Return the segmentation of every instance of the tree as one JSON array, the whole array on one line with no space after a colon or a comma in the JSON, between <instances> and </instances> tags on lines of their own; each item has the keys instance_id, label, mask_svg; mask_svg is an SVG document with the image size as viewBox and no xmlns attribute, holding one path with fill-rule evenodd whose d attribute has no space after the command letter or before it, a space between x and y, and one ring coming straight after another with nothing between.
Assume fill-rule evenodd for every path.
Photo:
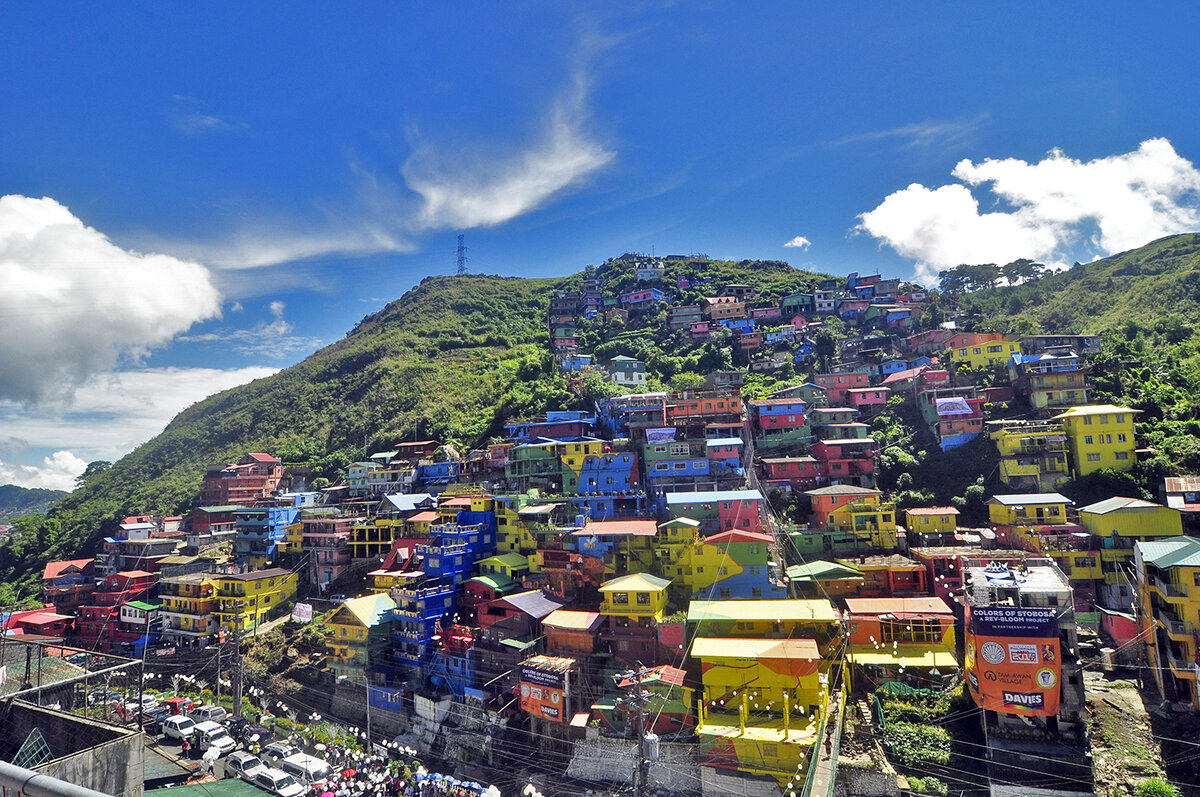
<instances>
[{"instance_id":1,"label":"tree","mask_svg":"<svg viewBox=\"0 0 1200 797\"><path fill-rule=\"evenodd\" d=\"M99 460L91 462L87 465L83 473L75 479L74 489L78 490L88 485L94 477L108 470L112 467L112 463L108 461Z\"/></svg>"}]
</instances>

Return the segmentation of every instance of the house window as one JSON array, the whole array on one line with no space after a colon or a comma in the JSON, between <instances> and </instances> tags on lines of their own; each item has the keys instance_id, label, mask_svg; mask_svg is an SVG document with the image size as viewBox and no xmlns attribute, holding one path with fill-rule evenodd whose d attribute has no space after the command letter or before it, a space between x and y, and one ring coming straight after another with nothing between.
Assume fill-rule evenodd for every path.
<instances>
[{"instance_id":1,"label":"house window","mask_svg":"<svg viewBox=\"0 0 1200 797\"><path fill-rule=\"evenodd\" d=\"M971 350L973 354L978 355L982 353L980 347L975 347Z\"/></svg>"},{"instance_id":2,"label":"house window","mask_svg":"<svg viewBox=\"0 0 1200 797\"><path fill-rule=\"evenodd\" d=\"M636 593L636 601L638 605L650 605L650 597L649 593Z\"/></svg>"},{"instance_id":3,"label":"house window","mask_svg":"<svg viewBox=\"0 0 1200 797\"><path fill-rule=\"evenodd\" d=\"M731 597L731 588L719 588L719 596L722 598L727 598Z\"/></svg>"},{"instance_id":4,"label":"house window","mask_svg":"<svg viewBox=\"0 0 1200 797\"><path fill-rule=\"evenodd\" d=\"M1099 453L1087 453L1087 461L1092 462L1099 461L1101 457Z\"/></svg>"},{"instance_id":5,"label":"house window","mask_svg":"<svg viewBox=\"0 0 1200 797\"><path fill-rule=\"evenodd\" d=\"M1093 444L1094 440L1093 435L1085 435L1084 440L1085 444L1089 445Z\"/></svg>"},{"instance_id":6,"label":"house window","mask_svg":"<svg viewBox=\"0 0 1200 797\"><path fill-rule=\"evenodd\" d=\"M718 575L722 576L726 576L728 574L727 567L723 566L721 566L718 571Z\"/></svg>"},{"instance_id":7,"label":"house window","mask_svg":"<svg viewBox=\"0 0 1200 797\"><path fill-rule=\"evenodd\" d=\"M1129 452L1125 451L1119 451L1114 453L1117 460L1129 460Z\"/></svg>"},{"instance_id":8,"label":"house window","mask_svg":"<svg viewBox=\"0 0 1200 797\"><path fill-rule=\"evenodd\" d=\"M1092 423L1092 417L1090 416L1084 416L1084 425L1091 425Z\"/></svg>"},{"instance_id":9,"label":"house window","mask_svg":"<svg viewBox=\"0 0 1200 797\"><path fill-rule=\"evenodd\" d=\"M1118 413L1116 416L1116 423L1124 423L1125 419L1125 415L1122 413Z\"/></svg>"},{"instance_id":10,"label":"house window","mask_svg":"<svg viewBox=\"0 0 1200 797\"><path fill-rule=\"evenodd\" d=\"M612 593L612 603L618 605L627 605L629 602L629 597L627 593L618 593Z\"/></svg>"},{"instance_id":11,"label":"house window","mask_svg":"<svg viewBox=\"0 0 1200 797\"><path fill-rule=\"evenodd\" d=\"M752 587L751 591L752 597L757 598L762 597L762 591L760 587Z\"/></svg>"},{"instance_id":12,"label":"house window","mask_svg":"<svg viewBox=\"0 0 1200 797\"><path fill-rule=\"evenodd\" d=\"M1127 435L1124 433L1119 433L1117 436L1117 441L1121 443L1127 442Z\"/></svg>"},{"instance_id":13,"label":"house window","mask_svg":"<svg viewBox=\"0 0 1200 797\"><path fill-rule=\"evenodd\" d=\"M696 568L696 572L697 574L701 574L705 571L704 570L703 566L697 566Z\"/></svg>"}]
</instances>

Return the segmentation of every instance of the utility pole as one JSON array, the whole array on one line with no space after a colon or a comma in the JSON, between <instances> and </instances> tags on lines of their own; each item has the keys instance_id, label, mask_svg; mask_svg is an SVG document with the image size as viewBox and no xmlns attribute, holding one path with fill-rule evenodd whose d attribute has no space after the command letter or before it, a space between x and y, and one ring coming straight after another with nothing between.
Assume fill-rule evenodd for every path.
<instances>
[{"instance_id":1,"label":"utility pole","mask_svg":"<svg viewBox=\"0 0 1200 797\"><path fill-rule=\"evenodd\" d=\"M657 737L653 737L654 749L647 751L648 735L645 728L647 709L651 700L661 698L658 694L642 689L642 683L651 671L638 661L634 668L612 675L615 686L627 688L626 696L616 701L617 707L624 708L628 712L636 712L636 718L638 738L638 755L633 777L634 794L638 797L644 797L648 793L649 781L649 765L652 760L657 760Z\"/></svg>"},{"instance_id":2,"label":"utility pole","mask_svg":"<svg viewBox=\"0 0 1200 797\"><path fill-rule=\"evenodd\" d=\"M237 602L235 612L234 647L234 661L231 673L231 687L233 703L233 713L235 717L242 717L243 674L240 650L241 612L241 603Z\"/></svg>"}]
</instances>

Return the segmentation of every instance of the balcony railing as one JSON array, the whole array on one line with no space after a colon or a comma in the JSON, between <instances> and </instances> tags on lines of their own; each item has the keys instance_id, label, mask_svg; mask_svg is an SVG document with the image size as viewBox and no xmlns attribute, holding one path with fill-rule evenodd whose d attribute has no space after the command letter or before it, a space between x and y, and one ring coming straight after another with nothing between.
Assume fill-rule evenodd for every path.
<instances>
[{"instance_id":1,"label":"balcony railing","mask_svg":"<svg viewBox=\"0 0 1200 797\"><path fill-rule=\"evenodd\" d=\"M1189 599L1190 595L1190 590L1186 587L1165 582L1160 578L1154 577L1153 582L1154 586L1158 589L1161 595L1169 601L1183 601Z\"/></svg>"},{"instance_id":2,"label":"balcony railing","mask_svg":"<svg viewBox=\"0 0 1200 797\"><path fill-rule=\"evenodd\" d=\"M1158 622L1167 632L1169 636L1182 637L1191 639L1194 633L1194 627L1192 623L1176 620L1166 613L1160 610L1155 612L1155 616Z\"/></svg>"}]
</instances>

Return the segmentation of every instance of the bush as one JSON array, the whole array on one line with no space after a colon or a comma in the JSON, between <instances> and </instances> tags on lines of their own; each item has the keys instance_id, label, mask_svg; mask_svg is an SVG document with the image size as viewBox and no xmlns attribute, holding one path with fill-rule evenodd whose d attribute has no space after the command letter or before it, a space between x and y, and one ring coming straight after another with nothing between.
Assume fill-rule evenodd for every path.
<instances>
[{"instance_id":1,"label":"bush","mask_svg":"<svg viewBox=\"0 0 1200 797\"><path fill-rule=\"evenodd\" d=\"M1135 794L1139 797L1179 797L1180 793L1179 789L1165 780L1160 778L1155 777L1147 780L1139 784L1135 787Z\"/></svg>"},{"instance_id":2,"label":"bush","mask_svg":"<svg viewBox=\"0 0 1200 797\"><path fill-rule=\"evenodd\" d=\"M889 752L901 764L913 766L932 764L947 765L950 759L950 736L944 728L937 726L923 726L901 721L889 723L883 733L883 741Z\"/></svg>"},{"instance_id":3,"label":"bush","mask_svg":"<svg viewBox=\"0 0 1200 797\"><path fill-rule=\"evenodd\" d=\"M931 776L923 778L911 776L907 776L907 780L909 784L909 789L913 792L921 794L927 794L948 795L948 786L938 778Z\"/></svg>"}]
</instances>

